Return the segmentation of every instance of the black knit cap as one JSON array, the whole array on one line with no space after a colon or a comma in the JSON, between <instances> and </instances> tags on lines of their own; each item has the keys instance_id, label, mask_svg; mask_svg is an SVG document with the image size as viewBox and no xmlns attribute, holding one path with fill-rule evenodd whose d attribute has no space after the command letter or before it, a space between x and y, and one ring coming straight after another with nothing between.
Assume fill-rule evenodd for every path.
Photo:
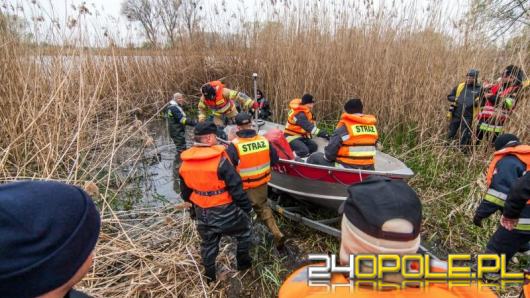
<instances>
[{"instance_id":1,"label":"black knit cap","mask_svg":"<svg viewBox=\"0 0 530 298\"><path fill-rule=\"evenodd\" d=\"M205 122L200 122L195 126L194 130L194 134L195 136L199 136L211 134L216 134L217 130L217 126L211 121L203 121Z\"/></svg>"},{"instance_id":2,"label":"black knit cap","mask_svg":"<svg viewBox=\"0 0 530 298\"><path fill-rule=\"evenodd\" d=\"M415 191L402 180L392 179L386 177L372 176L359 183L353 185L348 188L348 197L344 204L343 210L344 214L351 223L362 231L374 237L381 239L400 241L408 241L416 239L420 232L422 213L422 208L421 203ZM399 218L407 220L413 225L413 229L412 233L400 233L383 231L382 228L386 221Z\"/></svg>"},{"instance_id":3,"label":"black knit cap","mask_svg":"<svg viewBox=\"0 0 530 298\"><path fill-rule=\"evenodd\" d=\"M242 125L246 125L251 123L252 117L249 113L243 112L241 113L239 113L235 118L236 125L240 126Z\"/></svg>"},{"instance_id":4,"label":"black knit cap","mask_svg":"<svg viewBox=\"0 0 530 298\"><path fill-rule=\"evenodd\" d=\"M357 98L354 98L347 101L344 106L344 110L348 113L351 114L358 113L362 113L363 111L363 105L361 100Z\"/></svg>"},{"instance_id":5,"label":"black knit cap","mask_svg":"<svg viewBox=\"0 0 530 298\"><path fill-rule=\"evenodd\" d=\"M307 104L314 103L314 100L312 95L310 94L304 94L301 100L301 104L303 105Z\"/></svg>"},{"instance_id":6,"label":"black knit cap","mask_svg":"<svg viewBox=\"0 0 530 298\"><path fill-rule=\"evenodd\" d=\"M503 148L513 146L520 145L520 141L518 137L512 134L500 134L496 139L494 143L495 150L497 151L503 149Z\"/></svg>"},{"instance_id":7,"label":"black knit cap","mask_svg":"<svg viewBox=\"0 0 530 298\"><path fill-rule=\"evenodd\" d=\"M41 295L53 290L67 283L76 273L85 262L95 247L100 232L100 216L91 198L82 190L75 186L54 182L27 181L0 185L0 297L33 297Z\"/></svg>"},{"instance_id":8,"label":"black knit cap","mask_svg":"<svg viewBox=\"0 0 530 298\"><path fill-rule=\"evenodd\" d=\"M473 78L478 78L479 74L479 71L476 69L472 69L474 68L470 69L469 69L466 75L466 76L475 77Z\"/></svg>"}]
</instances>

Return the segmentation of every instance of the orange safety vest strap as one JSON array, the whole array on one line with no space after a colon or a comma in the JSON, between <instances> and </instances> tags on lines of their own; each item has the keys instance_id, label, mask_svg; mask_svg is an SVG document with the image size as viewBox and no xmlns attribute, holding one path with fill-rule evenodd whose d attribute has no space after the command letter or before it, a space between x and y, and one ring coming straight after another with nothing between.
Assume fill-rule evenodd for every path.
<instances>
[{"instance_id":1,"label":"orange safety vest strap","mask_svg":"<svg viewBox=\"0 0 530 298\"><path fill-rule=\"evenodd\" d=\"M509 155L514 155L526 165L528 172L530 169L530 145L519 145L514 147L508 147L495 152L489 166L486 178L488 188L491 184L492 178L495 171L496 165L504 156Z\"/></svg>"}]
</instances>

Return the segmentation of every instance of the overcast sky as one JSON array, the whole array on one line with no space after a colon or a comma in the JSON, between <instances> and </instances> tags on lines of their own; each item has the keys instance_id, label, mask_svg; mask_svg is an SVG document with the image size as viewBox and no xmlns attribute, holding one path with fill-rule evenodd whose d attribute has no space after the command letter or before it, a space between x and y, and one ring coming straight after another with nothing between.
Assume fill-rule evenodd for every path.
<instances>
[{"instance_id":1,"label":"overcast sky","mask_svg":"<svg viewBox=\"0 0 530 298\"><path fill-rule=\"evenodd\" d=\"M53 19L62 27L53 34L43 29L37 33L37 37L40 41L55 39L59 40L77 34L71 30L64 30L72 19L78 18L79 14L78 10L72 7L78 7L84 2L92 15L85 15L84 23L89 24L84 37L92 42L95 36L102 36L105 31L120 44L125 44L130 41L140 43L144 38L142 33L138 26L127 21L125 17L120 14L121 0L0 0L6 4L12 4L19 7L16 14L22 14L26 19L31 20L39 16L44 17L43 25L50 25ZM269 10L281 7L284 12L306 4L317 5L323 9L330 5L330 1L322 0L288 0L290 5L286 9L285 0L200 0L200 4L205 8L202 13L206 21L202 25L208 31L224 30L229 32L237 30L241 20L248 22L258 20L272 11ZM468 0L418 0L414 1L398 0L374 0L375 11L382 6L389 7L394 3L405 10L412 2L416 3L416 16L420 18L428 9L429 5L441 5L444 16L449 24L458 18L467 8ZM363 0L342 0L345 2L357 7L352 13L359 13L358 9L363 10ZM259 5L265 3L266 7Z\"/></svg>"}]
</instances>

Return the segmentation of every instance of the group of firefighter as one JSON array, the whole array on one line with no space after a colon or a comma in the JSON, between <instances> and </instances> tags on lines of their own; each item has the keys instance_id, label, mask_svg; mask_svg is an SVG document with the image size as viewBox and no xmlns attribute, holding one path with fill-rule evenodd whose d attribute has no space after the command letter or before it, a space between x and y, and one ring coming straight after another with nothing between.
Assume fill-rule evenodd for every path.
<instances>
[{"instance_id":1,"label":"group of firefighter","mask_svg":"<svg viewBox=\"0 0 530 298\"><path fill-rule=\"evenodd\" d=\"M257 134L252 122L254 113L245 111L266 110L259 113L261 119L269 119L271 115L268 103L260 90L256 101L240 91L227 89L221 81L213 81L202 85L198 108L198 122L189 118L182 107L187 102L182 94L176 93L168 106L169 132L177 148L176 167L182 199L189 204L191 217L196 220L201 240L201 254L207 280L211 282L216 280L216 260L222 235L232 236L237 239L236 257L238 270L245 270L253 266L249 251L251 244L251 221L257 214L269 229L279 250L283 249L286 237L278 228L267 202L267 183L271 177L271 169L279 160L277 149L268 139ZM515 106L524 85L524 74L518 67L511 65L504 70L498 84L478 84L478 70L471 69L467 74L466 81L454 88L448 98L452 105L449 138L454 139L460 132L463 149L472 142L474 118L477 122L476 140L492 139L496 150L487 173L488 190L474 216L473 223L481 227L482 220L499 210L503 212L501 224L488 243L486 253L507 254L508 261L518 251L527 250L530 239L530 192L530 146L522 144L515 135L502 133L503 126ZM327 166L374 170L378 136L375 116L363 113L363 102L357 98L347 99L342 115L332 135L318 127L312 112L315 100L311 94L305 94L290 101L287 121L283 133L298 161ZM367 250L366 241L372 237L362 231L363 224L356 218L357 225L343 223L341 253L372 253L378 249ZM307 276L300 270L287 279L280 292L283 297L300 296L307 284ZM194 126L193 146L186 150L185 125ZM386 213L392 218L407 218L399 208L380 212L382 217ZM413 227L421 225L421 205L418 212L408 223ZM389 242L392 248L403 239L378 239L375 233L375 243ZM236 124L235 135L228 137L223 128L228 124ZM322 138L328 141L322 153L313 138ZM419 229L414 228L408 243L414 238L419 246ZM388 196L399 202L399 191L389 191ZM347 245L361 235L362 245ZM380 235L392 235L387 230ZM383 251L391 254L391 248ZM397 232L405 225L400 224ZM356 232L344 233L352 229Z\"/></svg>"},{"instance_id":2,"label":"group of firefighter","mask_svg":"<svg viewBox=\"0 0 530 298\"><path fill-rule=\"evenodd\" d=\"M252 267L251 248L252 222L256 213L273 234L276 247L280 252L286 249L284 234L279 230L267 201L267 184L271 176L271 168L279 159L280 150L293 149L297 161L329 166L373 170L378 136L375 116L364 114L362 100L354 98L346 101L341 119L331 136L319 129L311 111L316 100L309 93L290 102L287 123L280 137L288 148L280 147L275 142L258 135L253 125L251 114L237 111L254 109L261 119L269 119L271 115L269 104L261 91L256 101L243 93L225 88L222 82L214 81L202 86L198 122L187 116L183 108L185 97L176 93L168 108L169 129L177 148L176 173L179 177L181 197L190 208L190 216L196 220L201 242L201 255L207 281L211 283L216 280L216 258L221 237L227 235L237 238L236 260L239 271ZM94 257L94 249L99 238L101 218L97 208L89 194L77 186L51 181L21 181L0 184L0 297L17 297L84 298L89 296L72 289L90 270ZM496 149L487 171L487 190L473 218L473 223L480 227L485 218L498 211L502 212L500 224L488 243L485 252L505 255L508 261L519 251L527 251L530 238L530 146L522 144L516 135L503 133L503 127L514 108L524 100L524 76L519 68L510 65L503 72L499 84L478 86L478 70L468 71L466 81L455 88L448 98L454 104L451 113L450 138L461 131L462 145L471 144L475 119L477 140L490 135ZM359 183L348 187L348 197L339 210L343 214L341 225L340 264L347 267L351 255L374 254L415 254L419 249L422 218L422 205L415 191L403 180L372 175ZM353 289L339 285L351 284L346 273L334 273L331 277L332 286L310 286L307 266L294 271L283 283L278 294L282 297L497 297L490 289L473 285L459 285L451 287L446 283L429 283L423 288L416 287L390 288L383 291L376 285L370 284ZM376 277L387 284L403 281L399 272ZM194 126L193 146L187 149L185 127ZM227 136L221 128L228 121L236 124L237 130ZM360 262L360 271L367 274L376 271L372 263ZM434 272L447 270L446 263L437 260L430 265ZM316 138L329 139L323 152L317 152ZM97 192L97 186L88 184L85 188L88 192ZM421 265L413 262L405 266L416 271ZM530 298L530 284L523 286L525 296ZM226 138L224 146L217 143L220 138Z\"/></svg>"}]
</instances>

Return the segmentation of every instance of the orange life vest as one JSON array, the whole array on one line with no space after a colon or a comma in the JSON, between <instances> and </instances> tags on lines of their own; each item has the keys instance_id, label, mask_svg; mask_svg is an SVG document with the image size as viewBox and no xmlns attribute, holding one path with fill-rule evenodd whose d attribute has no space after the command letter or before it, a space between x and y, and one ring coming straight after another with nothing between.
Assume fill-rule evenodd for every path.
<instances>
[{"instance_id":1,"label":"orange life vest","mask_svg":"<svg viewBox=\"0 0 530 298\"><path fill-rule=\"evenodd\" d=\"M491 187L492 180L495 173L495 169L497 164L501 159L507 155L513 155L515 156L526 165L526 171L530 171L530 146L526 145L519 145L514 147L508 147L495 152L492 160L490 163L486 177L488 189L486 194L484 198L485 200L497 205L503 207L508 195L508 194L499 191ZM527 202L530 203L530 200Z\"/></svg>"},{"instance_id":2,"label":"orange life vest","mask_svg":"<svg viewBox=\"0 0 530 298\"><path fill-rule=\"evenodd\" d=\"M207 84L211 85L216 90L216 94L214 99L210 99L204 98L204 102L207 107L215 111L220 110L224 108L228 105L230 104L230 100L224 98L223 93L224 85L221 81L217 80L218 81L212 81Z\"/></svg>"},{"instance_id":3,"label":"orange life vest","mask_svg":"<svg viewBox=\"0 0 530 298\"><path fill-rule=\"evenodd\" d=\"M193 203L202 208L208 208L227 204L232 202L232 199L226 188L225 181L218 179L218 168L222 157L228 158L226 154L224 146L216 145L217 146L205 147L195 146L185 151L181 154L182 164L179 171L187 186L193 189L190 199Z\"/></svg>"},{"instance_id":4,"label":"orange life vest","mask_svg":"<svg viewBox=\"0 0 530 298\"><path fill-rule=\"evenodd\" d=\"M255 188L269 182L271 177L270 158L270 152L269 141L261 136L257 135L251 138L243 138L237 137L232 141L237 151L239 158L239 162L237 169L243 182L243 189Z\"/></svg>"},{"instance_id":5,"label":"orange life vest","mask_svg":"<svg viewBox=\"0 0 530 298\"><path fill-rule=\"evenodd\" d=\"M310 110L307 106L301 104L301 99L297 98L292 100L289 104L290 109L288 113L288 117L287 122L285 128L285 133L291 135L299 135L305 137L311 137L311 132L307 132L300 126L296 124L296 115L300 113L304 113L307 118L310 122L315 123L312 112Z\"/></svg>"},{"instance_id":6,"label":"orange life vest","mask_svg":"<svg viewBox=\"0 0 530 298\"><path fill-rule=\"evenodd\" d=\"M342 145L339 149L337 155L337 161L350 165L373 165L376 153L376 143L378 139L378 133L376 127L377 122L375 116L371 115L358 115L343 113L339 122L337 128L344 126L347 128L348 134L348 139L342 141Z\"/></svg>"},{"instance_id":7,"label":"orange life vest","mask_svg":"<svg viewBox=\"0 0 530 298\"><path fill-rule=\"evenodd\" d=\"M495 169L496 165L500 159L507 155L514 155L526 165L526 171L530 171L530 145L520 145L513 147L508 147L495 152L492 160L489 166L486 179L487 179L488 188L491 184L492 179Z\"/></svg>"},{"instance_id":8,"label":"orange life vest","mask_svg":"<svg viewBox=\"0 0 530 298\"><path fill-rule=\"evenodd\" d=\"M370 287L355 287L351 288L348 286L349 280L342 274L333 274L331 280L331 284L335 285L342 284L346 284L346 286L337 286L333 289L325 286L309 286L308 281L307 266L299 269L293 273L284 282L279 291L278 298L297 298L301 297L312 298L325 298L344 297L367 298L377 297L386 298L396 297L399 298L408 298L412 297L419 298L429 297L452 298L463 297L467 298L490 297L498 297L488 288L478 288L475 284L467 285L455 285L451 288L446 283L430 283L424 288L407 287L402 289L396 290L379 291Z\"/></svg>"}]
</instances>

